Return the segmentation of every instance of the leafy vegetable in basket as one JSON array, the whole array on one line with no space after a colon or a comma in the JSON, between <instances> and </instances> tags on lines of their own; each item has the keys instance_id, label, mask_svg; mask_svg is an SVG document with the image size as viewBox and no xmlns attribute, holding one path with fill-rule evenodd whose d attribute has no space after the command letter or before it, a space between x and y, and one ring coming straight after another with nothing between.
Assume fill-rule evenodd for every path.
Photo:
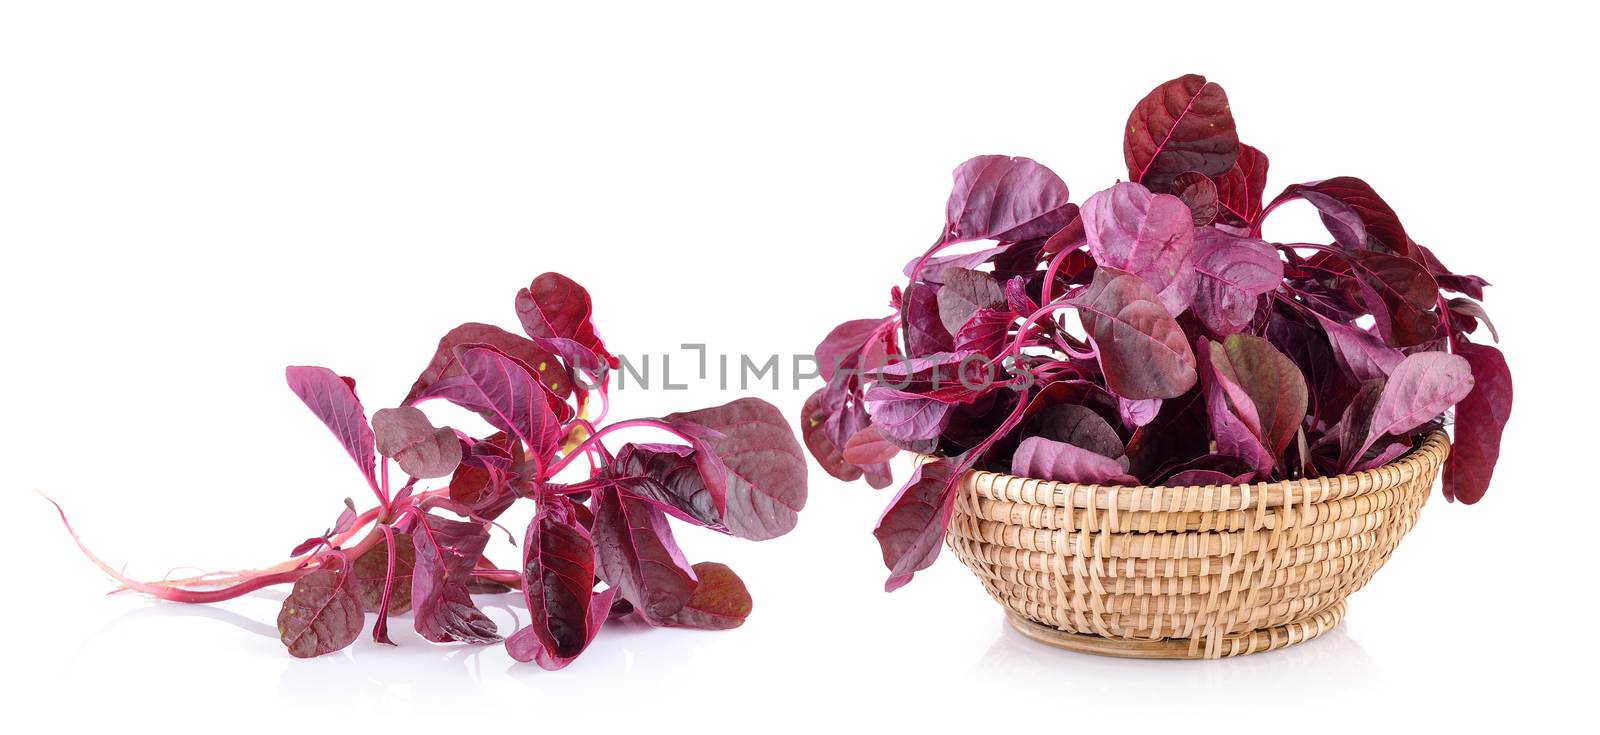
<instances>
[{"instance_id":1,"label":"leafy vegetable in basket","mask_svg":"<svg viewBox=\"0 0 1600 735\"><path fill-rule=\"evenodd\" d=\"M504 640L512 657L558 670L582 653L608 618L633 614L652 625L723 629L739 626L751 610L750 595L734 571L718 563L689 564L675 542L667 517L755 541L791 531L806 500L806 467L799 445L778 409L754 398L661 418L625 420L596 428L609 410L608 371L617 367L591 322L589 293L565 276L546 272L517 294L516 307L526 338L486 324L465 323L446 334L401 405L374 412L370 425L353 381L322 367L288 367L288 385L344 447L378 505L359 513L350 499L330 529L299 544L287 561L262 570L146 583L129 578L95 557L95 562L127 588L176 602L217 602L270 585L293 584L277 621L282 640L294 657L316 656L345 648L361 634L367 613L376 613L373 640L389 644L389 617L411 611L417 634L432 642L488 643L502 639L496 624L475 605L472 595L520 589L532 621ZM507 569L486 554L495 520L520 500L537 508L523 535L520 560ZM419 406L438 398L478 413L494 431L484 438L433 424ZM613 453L603 440L624 429L653 429L677 436L680 444L626 443ZM588 471L574 482L556 480L580 462ZM584 417L597 396L602 406L593 423ZM402 483L391 482L391 463L410 478ZM419 489L421 479L442 481L433 489Z\"/></svg>"},{"instance_id":2,"label":"leafy vegetable in basket","mask_svg":"<svg viewBox=\"0 0 1600 735\"><path fill-rule=\"evenodd\" d=\"M941 236L906 268L907 285L891 289L889 316L847 322L834 329L815 350L827 385L810 396L803 410L803 436L812 454L831 476L886 487L891 481L888 463L898 449L937 456L916 469L882 515L876 531L894 590L933 561L950 517L954 487L967 469L980 468L1067 482L1132 485L1204 485L1336 475L1381 466L1411 449L1455 407L1456 444L1444 474L1445 497L1476 503L1489 485L1512 400L1511 376L1498 349L1468 339L1494 329L1480 303L1486 280L1453 273L1408 234L1391 208L1363 181L1348 176L1292 186L1265 202L1266 155L1240 142L1223 88L1192 74L1164 83L1139 102L1128 119L1123 151L1130 178L1073 205L1063 180L1027 157L979 156L957 167ZM1280 206L1302 200L1318 210L1332 243L1273 243L1262 239L1262 223ZM955 254L954 245L986 241L986 245Z\"/></svg>"}]
</instances>

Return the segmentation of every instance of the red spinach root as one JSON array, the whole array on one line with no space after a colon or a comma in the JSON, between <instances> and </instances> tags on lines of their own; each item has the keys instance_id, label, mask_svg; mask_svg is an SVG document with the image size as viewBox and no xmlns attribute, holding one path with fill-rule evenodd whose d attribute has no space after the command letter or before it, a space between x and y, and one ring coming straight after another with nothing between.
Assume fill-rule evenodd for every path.
<instances>
[{"instance_id":1,"label":"red spinach root","mask_svg":"<svg viewBox=\"0 0 1600 735\"><path fill-rule=\"evenodd\" d=\"M1470 341L1480 324L1495 331L1480 303L1486 280L1453 273L1408 234L1391 208L1362 180L1346 177L1290 186L1264 205L1267 157L1240 141L1224 90L1191 74L1162 84L1137 104L1125 130L1124 155L1130 178L1075 205L1062 178L1030 159L991 155L971 159L956 169L943 230L934 245L906 266L907 285L890 290L890 316L841 323L815 352L826 385L810 396L803 409L802 434L814 458L832 476L885 488L891 481L888 462L900 449L937 456L917 469L887 507L875 531L894 590L937 557L961 474L973 467L1077 483L1189 486L1332 476L1392 462L1454 413L1455 445L1444 471L1445 497L1474 504L1489 485L1512 400L1511 376L1499 349ZM1262 239L1262 222L1280 206L1302 199L1318 211L1332 243L1272 243ZM972 253L951 253L952 245L988 240Z\"/></svg>"},{"instance_id":2,"label":"red spinach root","mask_svg":"<svg viewBox=\"0 0 1600 735\"><path fill-rule=\"evenodd\" d=\"M791 531L806 500L806 466L799 444L778 409L756 398L659 418L630 419L598 427L609 410L609 372L618 366L594 330L588 292L561 274L545 273L516 295L516 307L526 338L485 324L466 323L446 334L403 402L367 417L352 380L322 367L289 367L288 385L338 439L378 502L377 507L359 513L350 499L331 529L296 546L287 561L258 571L152 582L134 581L79 546L126 589L185 604L219 602L271 585L293 584L277 620L282 641L294 657L311 657L343 649L360 637L368 613L376 613L373 640L390 644L389 617L411 611L416 632L431 642L491 643L502 639L496 625L474 603L472 595L521 589L532 621L504 640L512 657L558 670L582 653L608 618L635 615L651 625L723 629L740 626L753 605L744 584L729 567L711 562L690 565L675 542L667 517L755 541ZM536 503L536 514L524 533L520 564L502 569L484 554L496 518L521 499ZM435 427L418 406L432 399L445 400L481 415L496 432L478 439L451 427ZM626 443L613 454L603 440L626 429L659 429L678 437L682 444ZM580 461L587 465L587 479L562 484L554 478ZM409 478L401 484L390 481L390 462ZM418 481L434 479L448 483L422 491ZM601 407L594 421L584 417L597 400Z\"/></svg>"}]
</instances>

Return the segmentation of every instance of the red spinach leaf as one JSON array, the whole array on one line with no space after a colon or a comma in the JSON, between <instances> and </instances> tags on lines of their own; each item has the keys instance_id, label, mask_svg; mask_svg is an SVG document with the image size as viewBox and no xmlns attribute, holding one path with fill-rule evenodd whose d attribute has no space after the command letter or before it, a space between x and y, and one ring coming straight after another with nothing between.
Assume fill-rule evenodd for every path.
<instances>
[{"instance_id":1,"label":"red spinach leaf","mask_svg":"<svg viewBox=\"0 0 1600 735\"><path fill-rule=\"evenodd\" d=\"M374 437L361 403L355 393L354 381L340 376L327 368L306 366L292 366L286 369L286 378L291 389L333 433L371 485L376 486Z\"/></svg>"},{"instance_id":2,"label":"red spinach leaf","mask_svg":"<svg viewBox=\"0 0 1600 735\"><path fill-rule=\"evenodd\" d=\"M1166 191L1178 175L1188 170L1211 176L1221 176L1233 167L1239 152L1239 142L1226 95L1222 88L1199 75L1186 75L1158 86L1136 105L1127 121L1123 151L1130 179L1158 191Z\"/></svg>"}]
</instances>

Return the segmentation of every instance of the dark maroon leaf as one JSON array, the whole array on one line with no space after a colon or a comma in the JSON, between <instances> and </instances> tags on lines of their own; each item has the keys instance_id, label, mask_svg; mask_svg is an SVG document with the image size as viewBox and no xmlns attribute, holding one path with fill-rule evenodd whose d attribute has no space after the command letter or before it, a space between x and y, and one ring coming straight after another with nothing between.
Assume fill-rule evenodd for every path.
<instances>
[{"instance_id":1,"label":"dark maroon leaf","mask_svg":"<svg viewBox=\"0 0 1600 735\"><path fill-rule=\"evenodd\" d=\"M602 487L596 491L593 501L594 522L593 537L598 559L599 575L653 624L661 624L679 611L690 597L697 582L693 572L673 538L665 515L655 505L626 495L611 487Z\"/></svg>"},{"instance_id":2,"label":"dark maroon leaf","mask_svg":"<svg viewBox=\"0 0 1600 735\"><path fill-rule=\"evenodd\" d=\"M1022 440L1013 457L1010 474L1025 477L1063 482L1091 484L1137 485L1138 480L1126 474L1125 469L1115 460L1084 448L1038 436L1033 436Z\"/></svg>"},{"instance_id":3,"label":"dark maroon leaf","mask_svg":"<svg viewBox=\"0 0 1600 735\"><path fill-rule=\"evenodd\" d=\"M496 625L473 604L467 587L473 569L489 538L488 532L477 523L450 520L429 514L421 516L411 535L414 547L414 565L411 592L415 630L426 640L442 643L456 641L472 643L488 643L500 640Z\"/></svg>"},{"instance_id":4,"label":"dark maroon leaf","mask_svg":"<svg viewBox=\"0 0 1600 735\"><path fill-rule=\"evenodd\" d=\"M414 407L383 409L374 414L372 422L378 452L384 456L393 458L408 475L419 478L436 478L451 474L460 463L462 456L461 444L454 431L448 428L435 429L424 413Z\"/></svg>"},{"instance_id":5,"label":"dark maroon leaf","mask_svg":"<svg viewBox=\"0 0 1600 735\"><path fill-rule=\"evenodd\" d=\"M547 272L535 278L529 288L521 290L516 296L516 311L524 329L530 337L569 339L598 354L606 354L591 321L592 306L588 292L575 282L560 273Z\"/></svg>"},{"instance_id":6,"label":"dark maroon leaf","mask_svg":"<svg viewBox=\"0 0 1600 735\"><path fill-rule=\"evenodd\" d=\"M780 411L769 403L747 397L716 407L664 416L665 422L693 434L696 462L709 489L725 510L724 519L729 532L744 539L761 540L785 534L797 524L799 511L805 506L807 482L804 454ZM710 429L710 433L695 431L695 427Z\"/></svg>"},{"instance_id":7,"label":"dark maroon leaf","mask_svg":"<svg viewBox=\"0 0 1600 735\"><path fill-rule=\"evenodd\" d=\"M1220 176L1232 169L1239 152L1239 142L1225 92L1220 86L1199 75L1187 75L1158 86L1136 105L1129 117L1125 133L1124 156L1130 179L1158 191L1166 191L1175 177L1186 171L1196 171L1208 176Z\"/></svg>"},{"instance_id":8,"label":"dark maroon leaf","mask_svg":"<svg viewBox=\"0 0 1600 735\"><path fill-rule=\"evenodd\" d=\"M1379 332L1384 335L1387 343L1397 348L1418 345L1436 338L1440 316L1432 310L1437 303L1438 286L1421 266L1409 258L1373 252L1356 252L1350 254L1349 262L1364 286L1363 292L1367 297L1369 309L1375 318Z\"/></svg>"},{"instance_id":9,"label":"dark maroon leaf","mask_svg":"<svg viewBox=\"0 0 1600 735\"><path fill-rule=\"evenodd\" d=\"M1469 363L1474 381L1473 389L1456 407L1454 445L1444 470L1444 497L1470 504L1475 503L1482 498L1488 486L1500 452L1501 438L1512 407L1513 390L1510 372L1500 351L1490 346L1473 344L1462 341L1455 346L1456 354Z\"/></svg>"},{"instance_id":10,"label":"dark maroon leaf","mask_svg":"<svg viewBox=\"0 0 1600 735\"><path fill-rule=\"evenodd\" d=\"M690 446L630 443L622 448L604 471L605 480L632 497L651 502L672 515L686 521L719 530L725 530L721 513L711 491L701 476Z\"/></svg>"},{"instance_id":11,"label":"dark maroon leaf","mask_svg":"<svg viewBox=\"0 0 1600 735\"><path fill-rule=\"evenodd\" d=\"M1195 357L1181 328L1161 304L1152 288L1136 276L1110 268L1099 268L1090 287L1072 302L1078 308L1083 326L1093 340L1107 387L1121 397L1131 399L1171 398L1186 392L1196 382Z\"/></svg>"},{"instance_id":12,"label":"dark maroon leaf","mask_svg":"<svg viewBox=\"0 0 1600 735\"><path fill-rule=\"evenodd\" d=\"M954 342L953 337L941 321L936 288L928 283L915 283L906 290L905 314L908 348L914 354L952 351Z\"/></svg>"},{"instance_id":13,"label":"dark maroon leaf","mask_svg":"<svg viewBox=\"0 0 1600 735\"><path fill-rule=\"evenodd\" d=\"M1194 226L1198 228L1210 225L1216 218L1220 210L1217 186L1213 180L1205 175L1195 171L1188 171L1175 178L1171 191L1190 209Z\"/></svg>"},{"instance_id":14,"label":"dark maroon leaf","mask_svg":"<svg viewBox=\"0 0 1600 735\"><path fill-rule=\"evenodd\" d=\"M1410 241L1393 210L1365 181L1352 177L1338 177L1322 181L1291 185L1268 206L1267 213L1289 200L1304 199L1317 208L1325 225L1338 243L1351 251L1372 249L1401 256L1412 256Z\"/></svg>"},{"instance_id":15,"label":"dark maroon leaf","mask_svg":"<svg viewBox=\"0 0 1600 735\"><path fill-rule=\"evenodd\" d=\"M1483 288L1490 285L1485 279L1472 275L1457 275L1444 265L1430 249L1413 241L1409 245L1419 256L1429 272L1435 279L1441 288L1463 293L1470 297L1481 301L1483 297Z\"/></svg>"},{"instance_id":16,"label":"dark maroon leaf","mask_svg":"<svg viewBox=\"0 0 1600 735\"><path fill-rule=\"evenodd\" d=\"M1495 341L1499 341L1498 332L1482 305L1477 302L1467 298L1452 298L1446 304L1447 308L1452 312L1463 317L1468 317L1469 327L1459 330L1469 334L1475 331L1476 325L1480 322L1489 329L1491 335Z\"/></svg>"},{"instance_id":17,"label":"dark maroon leaf","mask_svg":"<svg viewBox=\"0 0 1600 735\"><path fill-rule=\"evenodd\" d=\"M517 499L516 488L518 483L533 479L521 477L517 469L525 460L520 442L505 432L498 432L485 439L471 442L461 462L452 475L449 485L449 500L469 510L478 517L492 519L504 512Z\"/></svg>"},{"instance_id":18,"label":"dark maroon leaf","mask_svg":"<svg viewBox=\"0 0 1600 735\"><path fill-rule=\"evenodd\" d=\"M1221 217L1232 224L1247 226L1256 222L1262 213L1264 192L1269 163L1267 157L1258 150L1241 142L1236 162L1228 171L1216 178L1217 196Z\"/></svg>"},{"instance_id":19,"label":"dark maroon leaf","mask_svg":"<svg viewBox=\"0 0 1600 735\"><path fill-rule=\"evenodd\" d=\"M376 488L374 436L351 381L326 368L306 366L286 367L286 378L290 388L333 433L371 485Z\"/></svg>"},{"instance_id":20,"label":"dark maroon leaf","mask_svg":"<svg viewBox=\"0 0 1600 735\"><path fill-rule=\"evenodd\" d=\"M297 580L281 608L277 622L280 638L292 656L299 658L309 658L340 650L350 645L359 637L365 620L361 605L346 584L347 575L343 571L320 568Z\"/></svg>"},{"instance_id":21,"label":"dark maroon leaf","mask_svg":"<svg viewBox=\"0 0 1600 735\"><path fill-rule=\"evenodd\" d=\"M351 570L353 590L366 612L379 612L386 583L389 577L389 552L387 543L378 543L356 558ZM410 536L398 534L394 537L395 551L394 575L390 591L388 612L392 615L404 614L411 609L411 592L415 554L415 549Z\"/></svg>"},{"instance_id":22,"label":"dark maroon leaf","mask_svg":"<svg viewBox=\"0 0 1600 735\"><path fill-rule=\"evenodd\" d=\"M1031 437L1041 437L1056 442L1070 444L1104 457L1114 459L1124 454L1124 442L1109 422L1096 411L1083 405L1071 403L1058 403L1042 407L1027 418L1022 425L1024 434Z\"/></svg>"},{"instance_id":23,"label":"dark maroon leaf","mask_svg":"<svg viewBox=\"0 0 1600 735\"><path fill-rule=\"evenodd\" d=\"M721 630L736 628L742 625L752 610L753 601L742 580L727 566L714 562L699 562L692 567L699 581L693 594L679 611L664 622L666 626Z\"/></svg>"},{"instance_id":24,"label":"dark maroon leaf","mask_svg":"<svg viewBox=\"0 0 1600 735\"><path fill-rule=\"evenodd\" d=\"M598 627L590 625L594 605L595 549L588 530L579 524L572 505L565 497L549 496L541 499L539 510L525 533L522 565L524 598L530 614L530 623L508 642L508 651L520 661L536 660L547 671L562 668L581 653L593 639ZM531 646L526 639L529 635L534 639ZM609 611L609 602L601 610Z\"/></svg>"},{"instance_id":25,"label":"dark maroon leaf","mask_svg":"<svg viewBox=\"0 0 1600 735\"><path fill-rule=\"evenodd\" d=\"M1071 221L1077 210L1068 200L1069 194L1066 184L1052 171L1030 159L987 154L969 160L953 171L954 187L947 203L945 243L988 239L1014 242L1051 235Z\"/></svg>"},{"instance_id":26,"label":"dark maroon leaf","mask_svg":"<svg viewBox=\"0 0 1600 735\"><path fill-rule=\"evenodd\" d=\"M1017 313L1007 309L984 308L977 311L971 317L960 329L956 336L955 351L973 352L994 356L998 356L1008 343L1010 335L1010 328L1018 317Z\"/></svg>"},{"instance_id":27,"label":"dark maroon leaf","mask_svg":"<svg viewBox=\"0 0 1600 735\"><path fill-rule=\"evenodd\" d=\"M1327 439L1339 449L1336 463L1329 474L1341 474L1351 471L1361 458L1358 453L1366 449L1374 415L1382 394L1386 376L1363 382L1344 410L1339 421L1327 433Z\"/></svg>"}]
</instances>

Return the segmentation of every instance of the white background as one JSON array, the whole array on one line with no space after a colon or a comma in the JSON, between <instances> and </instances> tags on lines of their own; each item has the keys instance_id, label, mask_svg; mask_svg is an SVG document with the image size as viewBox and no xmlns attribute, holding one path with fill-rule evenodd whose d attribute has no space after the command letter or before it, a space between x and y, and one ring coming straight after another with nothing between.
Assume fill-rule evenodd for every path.
<instances>
[{"instance_id":1,"label":"white background","mask_svg":"<svg viewBox=\"0 0 1600 735\"><path fill-rule=\"evenodd\" d=\"M586 12L495 3L8 3L0 14L0 228L5 531L0 698L24 732L48 724L328 732L434 723L528 731L759 731L888 725L1035 732L1101 729L1337 731L1404 724L1538 724L1573 714L1592 682L1594 477L1580 417L1592 416L1595 147L1591 25L1541 5L1264 4L904 5L804 3L785 11L745 3L693 9L592 4ZM1130 106L1158 82L1194 70L1227 87L1243 139L1271 156L1270 195L1287 184L1349 173L1367 178L1450 267L1494 281L1487 300L1517 380L1516 406L1494 487L1475 508L1433 500L1395 558L1352 602L1348 623L1315 643L1224 662L1133 662L1071 654L1035 645L1005 628L1000 610L951 555L891 596L870 530L889 495L812 472L811 500L795 533L758 545L684 528L678 537L691 558L727 561L747 579L757 605L746 627L724 633L608 627L580 661L559 674L512 662L502 649L423 644L402 621L395 650L361 640L347 651L311 661L288 658L272 629L281 589L207 609L101 595L111 584L75 551L36 489L63 501L90 545L137 576L158 577L179 564L224 569L269 564L332 521L346 495L367 501L349 461L282 383L284 364L324 364L358 379L369 411L400 399L445 330L468 319L516 327L511 296L540 271L561 270L590 288L601 333L616 352L675 356L675 379L690 378L684 341L735 354L805 353L837 321L879 315L904 263L936 235L952 167L975 153L1028 155L1054 168L1081 199L1123 176L1121 129ZM711 379L680 392L617 391L617 419L730 401ZM1297 204L1266 235L1317 236L1315 220ZM750 390L796 415L803 396L784 387ZM507 631L526 613L509 596L489 609Z\"/></svg>"}]
</instances>

